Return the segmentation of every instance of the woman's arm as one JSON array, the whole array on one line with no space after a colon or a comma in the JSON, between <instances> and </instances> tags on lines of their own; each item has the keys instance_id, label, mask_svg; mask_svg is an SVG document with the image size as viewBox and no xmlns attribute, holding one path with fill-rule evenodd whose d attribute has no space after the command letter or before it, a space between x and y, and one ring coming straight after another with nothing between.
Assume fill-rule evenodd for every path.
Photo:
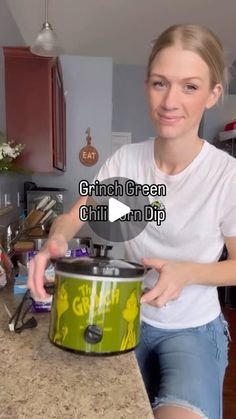
<instances>
[{"instance_id":1,"label":"woman's arm","mask_svg":"<svg viewBox=\"0 0 236 419\"><path fill-rule=\"evenodd\" d=\"M56 218L51 227L48 240L44 246L30 262L27 285L35 297L44 298L47 296L44 286L44 275L45 269L50 259L64 256L68 248L68 242L80 229L84 223L79 218L79 209L81 205L85 205L87 197L83 197L78 200L68 212L61 215Z\"/></svg>"},{"instance_id":2,"label":"woman's arm","mask_svg":"<svg viewBox=\"0 0 236 419\"><path fill-rule=\"evenodd\" d=\"M190 279L189 284L196 284L205 285L222 286L226 285L228 286L232 285L236 285L236 237L225 237L225 243L228 254L227 260L219 262L206 264L192 264L192 274Z\"/></svg>"},{"instance_id":3,"label":"woman's arm","mask_svg":"<svg viewBox=\"0 0 236 419\"><path fill-rule=\"evenodd\" d=\"M144 295L141 300L142 303L149 303L161 308L170 300L177 299L184 287L190 285L196 284L201 285L219 286L230 285L236 285L236 237L226 237L225 242L228 253L228 259L224 261L212 263L203 263L181 262L151 258L144 258L143 263L154 268L159 272L159 279L155 287Z\"/></svg>"},{"instance_id":4,"label":"woman's arm","mask_svg":"<svg viewBox=\"0 0 236 419\"><path fill-rule=\"evenodd\" d=\"M58 216L53 223L50 230L49 235L49 239L54 238L58 236L62 237L68 242L80 229L84 223L79 218L79 207L86 204L87 197L81 197L73 206L68 212Z\"/></svg>"}]
</instances>

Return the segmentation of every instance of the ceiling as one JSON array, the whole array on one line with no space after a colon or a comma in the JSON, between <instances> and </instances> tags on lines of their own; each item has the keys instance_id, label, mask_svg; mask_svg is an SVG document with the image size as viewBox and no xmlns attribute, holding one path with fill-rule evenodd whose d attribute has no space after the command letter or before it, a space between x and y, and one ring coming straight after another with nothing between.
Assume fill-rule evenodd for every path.
<instances>
[{"instance_id":1,"label":"ceiling","mask_svg":"<svg viewBox=\"0 0 236 419\"><path fill-rule=\"evenodd\" d=\"M113 57L114 63L125 64L145 65L148 57L152 41L168 26L176 23L185 22L199 23L207 26L218 34L226 50L229 63L236 59L236 0L230 0L92 0L49 0L49 21L52 25L66 54ZM43 23L45 14L45 0L5 0L26 44L32 44Z\"/></svg>"}]
</instances>

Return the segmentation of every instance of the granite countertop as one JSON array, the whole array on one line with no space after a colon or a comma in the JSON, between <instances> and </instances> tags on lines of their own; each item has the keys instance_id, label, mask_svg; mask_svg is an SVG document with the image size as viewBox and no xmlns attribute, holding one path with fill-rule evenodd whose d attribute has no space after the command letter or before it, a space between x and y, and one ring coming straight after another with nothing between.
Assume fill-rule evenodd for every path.
<instances>
[{"instance_id":1,"label":"granite countertop","mask_svg":"<svg viewBox=\"0 0 236 419\"><path fill-rule=\"evenodd\" d=\"M108 357L96 357L81 355L61 349L53 345L48 339L49 313L36 313L38 325L35 329L24 330L21 334L10 332L8 328L8 318L3 306L4 301L13 313L22 297L13 295L8 288L0 290L0 412L0 419L34 419L38 418L59 419L114 419L151 419L153 416L136 360L134 352Z\"/></svg>"}]
</instances>

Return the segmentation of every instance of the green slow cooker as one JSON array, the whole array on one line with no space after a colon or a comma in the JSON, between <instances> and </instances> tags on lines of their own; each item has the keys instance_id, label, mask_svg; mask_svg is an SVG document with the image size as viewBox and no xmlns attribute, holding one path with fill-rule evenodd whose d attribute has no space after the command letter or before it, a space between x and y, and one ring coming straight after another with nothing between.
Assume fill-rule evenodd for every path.
<instances>
[{"instance_id":1,"label":"green slow cooker","mask_svg":"<svg viewBox=\"0 0 236 419\"><path fill-rule=\"evenodd\" d=\"M135 348L138 342L140 325L140 300L143 276L146 270L144 266L126 261L97 258L83 258L62 258L56 262L55 292L52 305L49 335L50 340L58 346L87 354L102 355L109 355L127 352Z\"/></svg>"}]
</instances>

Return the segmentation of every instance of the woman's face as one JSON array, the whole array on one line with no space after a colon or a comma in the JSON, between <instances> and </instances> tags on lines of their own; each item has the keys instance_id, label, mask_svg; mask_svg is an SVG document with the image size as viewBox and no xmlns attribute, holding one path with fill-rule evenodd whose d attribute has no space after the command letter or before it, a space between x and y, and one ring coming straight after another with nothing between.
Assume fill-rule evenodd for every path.
<instances>
[{"instance_id":1,"label":"woman's face","mask_svg":"<svg viewBox=\"0 0 236 419\"><path fill-rule=\"evenodd\" d=\"M160 51L152 63L149 80L146 81L146 86L151 117L157 130L159 137L168 139L190 137L197 135L198 129L204 110L209 108L217 102L222 90L222 86L218 84L212 89L210 86L210 75L208 66L198 54L188 50L184 50L181 44L177 44Z\"/></svg>"}]
</instances>

